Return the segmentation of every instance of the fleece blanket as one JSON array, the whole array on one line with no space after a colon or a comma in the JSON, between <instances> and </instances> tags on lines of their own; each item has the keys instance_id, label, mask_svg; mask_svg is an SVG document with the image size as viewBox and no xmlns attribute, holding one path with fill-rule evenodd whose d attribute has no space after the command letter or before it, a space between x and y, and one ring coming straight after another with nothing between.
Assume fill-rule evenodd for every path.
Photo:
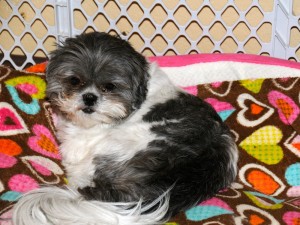
<instances>
[{"instance_id":1,"label":"fleece blanket","mask_svg":"<svg viewBox=\"0 0 300 225\"><path fill-rule=\"evenodd\" d=\"M65 183L64 176L64 171L60 163L61 157L58 151L58 146L51 117L51 109L49 103L44 100L46 84L44 75L13 70L6 67L0 67L0 216L0 225L10 224L11 208L16 200L23 194L42 185L61 185ZM41 66L39 64L35 71ZM45 67L42 67L43 72Z\"/></svg>"},{"instance_id":2,"label":"fleece blanket","mask_svg":"<svg viewBox=\"0 0 300 225\"><path fill-rule=\"evenodd\" d=\"M255 225L265 224L279 225L283 224L296 225L300 223L300 96L299 88L300 82L300 64L272 58L247 55L189 55L191 56L159 57L149 59L160 65L175 84L183 88L190 93L203 99L212 105L232 131L239 149L239 169L236 181L231 187L222 191L212 198L172 218L167 225L191 225L195 224L212 225L250 224ZM46 83L43 75L44 65L38 65L25 72L11 70L5 67L1 67L0 72L0 202L0 224L10 224L11 207L23 193L45 184L61 185L65 183L64 172L60 162L60 158L49 104L44 100Z\"/></svg>"}]
</instances>

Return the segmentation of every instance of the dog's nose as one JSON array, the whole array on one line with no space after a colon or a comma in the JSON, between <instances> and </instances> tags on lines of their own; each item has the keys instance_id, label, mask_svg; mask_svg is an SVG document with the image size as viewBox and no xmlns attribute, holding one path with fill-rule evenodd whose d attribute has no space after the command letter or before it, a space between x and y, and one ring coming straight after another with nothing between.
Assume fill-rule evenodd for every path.
<instances>
[{"instance_id":1,"label":"dog's nose","mask_svg":"<svg viewBox=\"0 0 300 225\"><path fill-rule=\"evenodd\" d=\"M95 105L96 101L97 101L98 97L92 93L87 93L83 95L83 100L84 104L88 106L92 106Z\"/></svg>"}]
</instances>

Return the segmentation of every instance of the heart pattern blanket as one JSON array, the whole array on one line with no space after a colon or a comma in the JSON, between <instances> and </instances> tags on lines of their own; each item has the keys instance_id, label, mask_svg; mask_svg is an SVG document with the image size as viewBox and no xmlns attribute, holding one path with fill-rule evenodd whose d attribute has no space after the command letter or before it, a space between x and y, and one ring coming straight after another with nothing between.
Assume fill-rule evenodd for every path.
<instances>
[{"instance_id":1,"label":"heart pattern blanket","mask_svg":"<svg viewBox=\"0 0 300 225\"><path fill-rule=\"evenodd\" d=\"M191 225L195 224L212 225L250 224L252 225L276 224L298 225L300 220L300 73L292 73L283 77L280 70L291 71L282 67L273 71L271 67L265 70L256 68L257 73L250 79L242 79L244 74L249 73L249 70L236 69L241 75L240 79L225 78L213 80L213 70L212 76L202 82L189 78L190 74L195 73L192 64L184 68L176 66L176 70L188 74L183 78L178 78L178 74L170 76L176 84L182 87L187 91L203 99L212 105L231 130L239 149L239 169L236 181L231 187L222 191L212 198L195 206L171 219L168 225ZM17 71L4 67L0 67L0 225L10 225L11 208L20 196L30 190L38 188L42 185L62 185L66 182L59 152L49 103L44 100L46 84L43 72L45 67L40 65L25 71ZM173 70L175 65L165 65L168 76ZM202 75L208 65L202 65L199 73ZM221 61L231 68L233 62ZM264 73L269 75L265 77L259 74ZM229 68L227 73L234 73ZM199 58L202 64L204 58ZM274 73L274 77L268 76Z\"/></svg>"},{"instance_id":2,"label":"heart pattern blanket","mask_svg":"<svg viewBox=\"0 0 300 225\"><path fill-rule=\"evenodd\" d=\"M44 75L13 70L6 67L0 67L0 216L0 224L10 224L11 208L21 195L33 189L38 188L42 185L61 185L65 183L63 167L61 165L61 157L58 150L58 146L54 131L54 127L51 116L51 109L49 103L44 100L46 84Z\"/></svg>"}]
</instances>

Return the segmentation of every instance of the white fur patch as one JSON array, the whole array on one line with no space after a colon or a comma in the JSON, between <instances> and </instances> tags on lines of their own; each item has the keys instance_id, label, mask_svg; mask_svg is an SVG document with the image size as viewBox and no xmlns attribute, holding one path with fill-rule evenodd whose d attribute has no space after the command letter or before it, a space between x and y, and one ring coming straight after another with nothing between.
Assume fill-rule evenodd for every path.
<instances>
[{"instance_id":1,"label":"white fur patch","mask_svg":"<svg viewBox=\"0 0 300 225\"><path fill-rule=\"evenodd\" d=\"M63 163L67 171L70 184L79 187L83 187L90 184L95 170L93 163L93 159L97 156L114 155L116 161L125 161L133 157L137 152L146 148L149 142L155 139L155 135L150 132L150 124L141 122L142 123L129 123L129 122L117 127L101 126L94 126L88 129L79 128L71 124L60 125L58 134L58 138L62 143L60 147L63 159Z\"/></svg>"},{"instance_id":2,"label":"white fur patch","mask_svg":"<svg viewBox=\"0 0 300 225\"><path fill-rule=\"evenodd\" d=\"M143 115L144 115L150 110L152 106L156 104L163 103L171 99L175 99L178 95L181 92L185 92L174 85L170 80L166 74L154 63L151 64L150 65L149 73L150 75L150 79L148 83L148 91L146 100L144 102L139 110L130 118L130 122L137 122L141 121Z\"/></svg>"}]
</instances>

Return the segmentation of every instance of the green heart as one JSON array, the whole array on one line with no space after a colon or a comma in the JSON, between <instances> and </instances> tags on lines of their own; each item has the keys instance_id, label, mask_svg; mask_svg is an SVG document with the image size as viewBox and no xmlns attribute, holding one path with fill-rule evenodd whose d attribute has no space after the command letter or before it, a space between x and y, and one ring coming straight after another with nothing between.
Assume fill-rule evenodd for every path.
<instances>
[{"instance_id":1,"label":"green heart","mask_svg":"<svg viewBox=\"0 0 300 225\"><path fill-rule=\"evenodd\" d=\"M244 149L247 153L255 158L260 161L266 164L271 165L279 163L282 160L283 156L283 150L278 144L281 140L283 136L281 130L274 126L266 126L261 128L254 132L240 143L239 146Z\"/></svg>"},{"instance_id":2,"label":"green heart","mask_svg":"<svg viewBox=\"0 0 300 225\"><path fill-rule=\"evenodd\" d=\"M250 80L244 80L240 81L241 85L245 87L248 90L252 92L257 94L258 93L260 92L262 85L264 81L264 79L257 79L253 80L249 79Z\"/></svg>"}]
</instances>

